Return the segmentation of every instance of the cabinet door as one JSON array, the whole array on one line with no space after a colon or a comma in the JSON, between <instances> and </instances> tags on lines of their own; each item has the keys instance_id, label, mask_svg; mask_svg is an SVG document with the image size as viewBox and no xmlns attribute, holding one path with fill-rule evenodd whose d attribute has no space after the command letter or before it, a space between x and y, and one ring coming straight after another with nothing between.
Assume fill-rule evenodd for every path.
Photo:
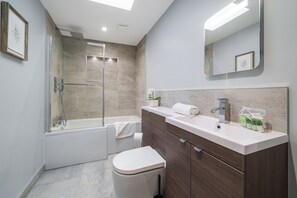
<instances>
[{"instance_id":1,"label":"cabinet door","mask_svg":"<svg viewBox=\"0 0 297 198\"><path fill-rule=\"evenodd\" d=\"M151 113L147 111L143 110L142 111L142 134L143 132L142 146L152 146L152 133L153 129L151 123Z\"/></svg>"},{"instance_id":2,"label":"cabinet door","mask_svg":"<svg viewBox=\"0 0 297 198\"><path fill-rule=\"evenodd\" d=\"M206 152L199 150L199 148L192 146L191 151L191 198L223 198L227 197L234 198L240 198L244 196L244 174L220 160L214 157Z\"/></svg>"},{"instance_id":3,"label":"cabinet door","mask_svg":"<svg viewBox=\"0 0 297 198\"><path fill-rule=\"evenodd\" d=\"M167 134L166 153L166 198L190 198L190 151L191 147L189 143L184 141L178 137L168 132Z\"/></svg>"},{"instance_id":4,"label":"cabinet door","mask_svg":"<svg viewBox=\"0 0 297 198\"><path fill-rule=\"evenodd\" d=\"M154 114L151 114L152 125L153 129L152 140L153 147L166 161L166 137L167 139L166 132L166 126L165 117Z\"/></svg>"}]
</instances>

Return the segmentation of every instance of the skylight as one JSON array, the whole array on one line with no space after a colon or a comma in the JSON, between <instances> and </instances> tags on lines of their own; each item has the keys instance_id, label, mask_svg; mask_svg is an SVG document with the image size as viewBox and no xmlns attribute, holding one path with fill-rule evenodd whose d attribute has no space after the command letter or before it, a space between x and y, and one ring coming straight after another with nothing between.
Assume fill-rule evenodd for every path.
<instances>
[{"instance_id":1,"label":"skylight","mask_svg":"<svg viewBox=\"0 0 297 198\"><path fill-rule=\"evenodd\" d=\"M222 9L207 20L205 24L205 29L212 31L213 31L225 24L231 21L237 17L250 10L247 8L246 8L248 5L248 0L235 0L235 1L231 3Z\"/></svg>"},{"instance_id":2,"label":"skylight","mask_svg":"<svg viewBox=\"0 0 297 198\"><path fill-rule=\"evenodd\" d=\"M134 0L89 0L91 1L106 5L122 9L126 10L131 11L132 7L134 3Z\"/></svg>"}]
</instances>

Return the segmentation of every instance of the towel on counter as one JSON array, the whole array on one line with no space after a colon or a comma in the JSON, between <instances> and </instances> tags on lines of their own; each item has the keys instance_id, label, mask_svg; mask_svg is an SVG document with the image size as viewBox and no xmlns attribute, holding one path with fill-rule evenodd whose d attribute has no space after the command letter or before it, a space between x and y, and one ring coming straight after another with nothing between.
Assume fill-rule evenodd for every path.
<instances>
[{"instance_id":1,"label":"towel on counter","mask_svg":"<svg viewBox=\"0 0 297 198\"><path fill-rule=\"evenodd\" d=\"M199 108L195 106L191 105L182 104L180 103L176 103L172 108L174 112L188 116L193 115L198 115L199 113Z\"/></svg>"},{"instance_id":2,"label":"towel on counter","mask_svg":"<svg viewBox=\"0 0 297 198\"><path fill-rule=\"evenodd\" d=\"M116 138L119 139L129 137L134 135L136 131L136 122L115 122L114 124L116 132Z\"/></svg>"}]
</instances>

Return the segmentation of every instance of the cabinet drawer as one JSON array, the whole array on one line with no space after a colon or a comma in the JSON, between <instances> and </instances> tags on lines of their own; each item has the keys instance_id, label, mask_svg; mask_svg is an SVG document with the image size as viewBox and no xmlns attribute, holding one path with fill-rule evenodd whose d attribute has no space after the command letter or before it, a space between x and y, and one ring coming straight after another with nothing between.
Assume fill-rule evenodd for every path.
<instances>
[{"instance_id":1,"label":"cabinet drawer","mask_svg":"<svg viewBox=\"0 0 297 198\"><path fill-rule=\"evenodd\" d=\"M240 198L244 196L244 174L241 172L235 169L219 159L211 155L204 151L196 152L193 145L191 148L191 197L194 198L202 197L205 198L211 198L215 197L217 198L230 197Z\"/></svg>"},{"instance_id":2,"label":"cabinet drawer","mask_svg":"<svg viewBox=\"0 0 297 198\"><path fill-rule=\"evenodd\" d=\"M188 132L184 130L179 128L167 123L166 126L166 130L171 133L177 136L182 139L189 141L190 141L191 137L191 133Z\"/></svg>"},{"instance_id":3,"label":"cabinet drawer","mask_svg":"<svg viewBox=\"0 0 297 198\"><path fill-rule=\"evenodd\" d=\"M166 154L166 198L190 198L190 144L187 142L181 142L179 137L169 133L167 133Z\"/></svg>"},{"instance_id":4,"label":"cabinet drawer","mask_svg":"<svg viewBox=\"0 0 297 198\"><path fill-rule=\"evenodd\" d=\"M234 167L242 172L245 172L245 166L244 159L245 161L244 155L241 154L231 150L227 148L210 141L203 138L199 136L192 134L191 135L190 142L194 145L195 145L211 154L212 155L220 159L225 162Z\"/></svg>"}]
</instances>

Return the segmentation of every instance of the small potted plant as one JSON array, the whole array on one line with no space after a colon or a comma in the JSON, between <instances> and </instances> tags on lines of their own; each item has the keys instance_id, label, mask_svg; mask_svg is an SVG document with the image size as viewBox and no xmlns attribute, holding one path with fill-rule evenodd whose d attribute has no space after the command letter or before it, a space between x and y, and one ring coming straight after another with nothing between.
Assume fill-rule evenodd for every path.
<instances>
[{"instance_id":1,"label":"small potted plant","mask_svg":"<svg viewBox=\"0 0 297 198\"><path fill-rule=\"evenodd\" d=\"M158 106L162 105L161 104L161 97L157 97L153 100L158 100Z\"/></svg>"},{"instance_id":2,"label":"small potted plant","mask_svg":"<svg viewBox=\"0 0 297 198\"><path fill-rule=\"evenodd\" d=\"M161 97L158 97L154 98L153 96L149 95L148 100L148 105L152 107L156 107L160 106L160 103Z\"/></svg>"}]
</instances>

